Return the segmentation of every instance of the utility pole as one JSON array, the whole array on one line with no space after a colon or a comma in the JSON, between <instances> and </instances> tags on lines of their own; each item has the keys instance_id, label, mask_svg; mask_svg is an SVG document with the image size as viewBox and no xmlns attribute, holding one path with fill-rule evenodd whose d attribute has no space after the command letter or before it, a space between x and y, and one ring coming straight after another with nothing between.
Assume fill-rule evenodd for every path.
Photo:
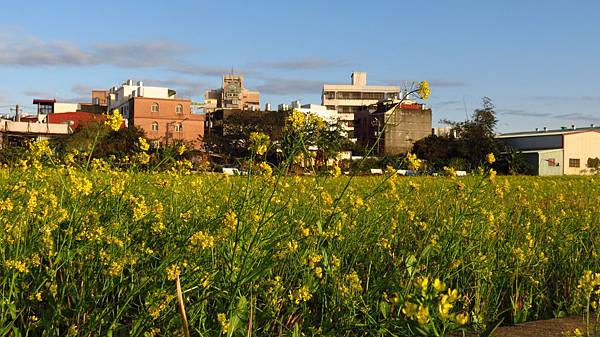
<instances>
[{"instance_id":1,"label":"utility pole","mask_svg":"<svg viewBox=\"0 0 600 337\"><path fill-rule=\"evenodd\" d=\"M19 108L20 108L18 104L16 104L15 111L16 111L15 114L15 120L18 122L20 122L20 115Z\"/></svg>"}]
</instances>

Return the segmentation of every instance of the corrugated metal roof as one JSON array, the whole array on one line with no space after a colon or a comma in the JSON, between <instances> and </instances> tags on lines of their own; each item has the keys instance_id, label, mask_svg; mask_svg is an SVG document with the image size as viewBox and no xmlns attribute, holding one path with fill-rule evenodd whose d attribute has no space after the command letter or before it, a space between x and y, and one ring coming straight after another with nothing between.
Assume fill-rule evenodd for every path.
<instances>
[{"instance_id":1,"label":"corrugated metal roof","mask_svg":"<svg viewBox=\"0 0 600 337\"><path fill-rule=\"evenodd\" d=\"M496 138L508 138L525 137L546 136L567 134L574 133L588 132L589 131L600 132L600 127L584 127L586 128L566 129L559 129L543 131L544 130L536 131L529 131L508 133L500 134L496 135Z\"/></svg>"}]
</instances>

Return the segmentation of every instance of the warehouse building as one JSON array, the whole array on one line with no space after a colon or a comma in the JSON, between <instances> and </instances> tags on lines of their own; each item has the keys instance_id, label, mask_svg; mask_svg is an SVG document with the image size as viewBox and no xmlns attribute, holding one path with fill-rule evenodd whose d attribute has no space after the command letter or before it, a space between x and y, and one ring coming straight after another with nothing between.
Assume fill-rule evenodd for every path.
<instances>
[{"instance_id":1,"label":"warehouse building","mask_svg":"<svg viewBox=\"0 0 600 337\"><path fill-rule=\"evenodd\" d=\"M592 126L578 129L573 125L570 129L564 128L557 130L537 129L531 132L521 132L501 134L497 136L498 140L515 150L520 151L531 167L531 174L544 176L551 175L573 175L594 174L598 169L594 167L600 157L600 128Z\"/></svg>"}]
</instances>

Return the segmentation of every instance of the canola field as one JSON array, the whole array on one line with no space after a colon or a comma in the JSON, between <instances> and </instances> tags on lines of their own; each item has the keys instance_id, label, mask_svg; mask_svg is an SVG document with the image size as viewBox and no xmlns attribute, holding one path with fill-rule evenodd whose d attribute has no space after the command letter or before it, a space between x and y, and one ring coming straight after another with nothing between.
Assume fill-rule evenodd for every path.
<instances>
[{"instance_id":1,"label":"canola field","mask_svg":"<svg viewBox=\"0 0 600 337\"><path fill-rule=\"evenodd\" d=\"M591 312L598 303L600 272L600 177L496 177L485 172L466 178L438 177L399 177L391 173L375 177L320 176L306 177L279 176L266 169L262 175L231 177L213 174L190 174L184 170L156 173L114 170L95 159L86 171L67 162L48 167L32 161L0 171L0 336L185 336L188 330L191 336L432 336L488 329L496 325Z\"/></svg>"}]
</instances>

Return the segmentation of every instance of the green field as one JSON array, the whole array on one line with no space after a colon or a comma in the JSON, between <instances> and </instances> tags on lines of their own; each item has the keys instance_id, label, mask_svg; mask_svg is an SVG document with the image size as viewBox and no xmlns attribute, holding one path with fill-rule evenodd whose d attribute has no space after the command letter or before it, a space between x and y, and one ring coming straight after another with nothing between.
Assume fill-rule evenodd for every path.
<instances>
[{"instance_id":1,"label":"green field","mask_svg":"<svg viewBox=\"0 0 600 337\"><path fill-rule=\"evenodd\" d=\"M183 322L178 307L176 284L179 276L190 335L215 336L222 335L251 336L437 335L464 330L482 330L494 325L583 313L590 297L576 286L586 270L600 273L600 177L490 177L486 174L464 178L379 176L375 177L281 177L274 175L232 177L210 174L120 172L96 164L90 171L66 166L42 167L34 164L30 167L0 169L0 336L160 336L183 335Z\"/></svg>"}]
</instances>

